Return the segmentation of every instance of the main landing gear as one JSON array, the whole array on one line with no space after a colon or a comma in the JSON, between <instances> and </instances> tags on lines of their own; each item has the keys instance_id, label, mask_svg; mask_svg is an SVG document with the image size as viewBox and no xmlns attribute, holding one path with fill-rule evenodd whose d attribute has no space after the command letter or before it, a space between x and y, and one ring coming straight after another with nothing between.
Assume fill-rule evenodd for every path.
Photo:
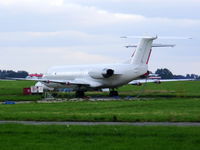
<instances>
[{"instance_id":1,"label":"main landing gear","mask_svg":"<svg viewBox=\"0 0 200 150\"><path fill-rule=\"evenodd\" d=\"M76 90L75 97L78 98L85 98L85 90L78 90L77 92ZM109 96L110 97L115 97L119 96L118 91L114 90L113 88L111 91L110 89Z\"/></svg>"},{"instance_id":2,"label":"main landing gear","mask_svg":"<svg viewBox=\"0 0 200 150\"><path fill-rule=\"evenodd\" d=\"M77 98L84 98L85 96L85 92L83 91L76 91L75 96Z\"/></svg>"},{"instance_id":3,"label":"main landing gear","mask_svg":"<svg viewBox=\"0 0 200 150\"><path fill-rule=\"evenodd\" d=\"M110 91L109 96L112 97L119 96L118 91L115 91L114 89Z\"/></svg>"}]
</instances>

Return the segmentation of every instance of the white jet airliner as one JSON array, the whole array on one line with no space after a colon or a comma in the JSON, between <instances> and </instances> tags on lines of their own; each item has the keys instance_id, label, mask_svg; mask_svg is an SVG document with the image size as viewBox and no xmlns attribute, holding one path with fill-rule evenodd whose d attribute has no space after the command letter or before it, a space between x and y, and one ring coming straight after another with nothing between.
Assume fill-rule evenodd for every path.
<instances>
[{"instance_id":1,"label":"white jet airliner","mask_svg":"<svg viewBox=\"0 0 200 150\"><path fill-rule=\"evenodd\" d=\"M142 76L147 75L148 71L148 64L151 52L152 46L155 47L152 44L155 39L157 39L157 36L153 37L147 37L142 37L140 41L137 45L134 54L128 62L124 63L111 64L97 65L86 65L60 66L49 69L47 73L40 79L32 79L40 82L35 85L41 85L47 88L61 88L65 87L68 88L72 88L76 93L76 97L83 97L85 91L102 89L103 88L107 88L112 89L110 92L110 96L115 96L119 93L113 89L117 88L141 77ZM174 46L168 45L170 48Z\"/></svg>"}]
</instances>

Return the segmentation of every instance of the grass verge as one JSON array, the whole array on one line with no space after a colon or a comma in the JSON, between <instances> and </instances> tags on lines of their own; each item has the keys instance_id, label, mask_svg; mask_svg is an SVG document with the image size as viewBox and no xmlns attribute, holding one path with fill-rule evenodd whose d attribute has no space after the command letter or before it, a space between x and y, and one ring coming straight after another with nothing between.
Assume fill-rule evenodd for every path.
<instances>
[{"instance_id":1,"label":"grass verge","mask_svg":"<svg viewBox=\"0 0 200 150\"><path fill-rule=\"evenodd\" d=\"M196 98L200 98L200 81L183 81L181 82L170 82L158 84L153 83L149 83L139 87L138 86L130 85L126 85L118 89L119 93L121 97L131 96L134 97L139 95L141 97L154 97L152 98L159 97L173 97ZM24 96L23 93L23 88L29 87L35 84L35 82L33 81L0 81L0 101L12 100L15 101L24 100L22 101L29 100L38 100L42 99L42 96L32 95ZM86 95L91 97L108 96L108 92L87 92ZM70 93L59 93L60 98L74 98L74 92Z\"/></svg>"},{"instance_id":2,"label":"grass verge","mask_svg":"<svg viewBox=\"0 0 200 150\"><path fill-rule=\"evenodd\" d=\"M16 101L37 100L41 99L41 96L39 95L23 95L23 88L26 88L34 85L36 83L33 81L0 81L0 101L12 100Z\"/></svg>"},{"instance_id":3,"label":"grass verge","mask_svg":"<svg viewBox=\"0 0 200 150\"><path fill-rule=\"evenodd\" d=\"M195 150L199 149L200 145L200 127L163 127L159 126L153 127L146 126L142 127L136 126L74 126L42 125L38 125L36 126L30 125L8 124L0 125L0 149L3 150L15 149L16 150L36 149L61 150L65 149L82 150L103 150L107 149L112 150L128 150L126 149L143 150L149 149L158 150L180 149L189 150Z\"/></svg>"},{"instance_id":4,"label":"grass verge","mask_svg":"<svg viewBox=\"0 0 200 150\"><path fill-rule=\"evenodd\" d=\"M172 99L141 100L129 101L125 100L115 101L97 101L91 102L91 101L54 103L36 103L24 104L4 105L0 105L0 120L27 120L50 121L133 121L137 121L141 122L146 121L153 121L157 122L166 121L179 122L181 121L198 122L200 121L200 99L192 99L174 98Z\"/></svg>"}]
</instances>

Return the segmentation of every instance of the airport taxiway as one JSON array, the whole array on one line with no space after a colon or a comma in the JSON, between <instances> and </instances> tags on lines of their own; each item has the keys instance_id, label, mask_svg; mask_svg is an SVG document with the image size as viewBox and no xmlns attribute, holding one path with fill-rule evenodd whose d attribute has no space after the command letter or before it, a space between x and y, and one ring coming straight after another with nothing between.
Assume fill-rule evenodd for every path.
<instances>
[{"instance_id":1,"label":"airport taxiway","mask_svg":"<svg viewBox=\"0 0 200 150\"><path fill-rule=\"evenodd\" d=\"M11 101L7 100L4 102L0 102L0 104L5 104L5 102L14 102L14 104L32 103L60 103L70 101L115 101L120 100L118 101L123 100L153 100L156 98L146 98L132 97L128 97L124 98L116 97L112 98L114 97L99 97L95 98L91 97L93 98L79 98L63 99L56 98L54 99L46 99L34 101Z\"/></svg>"},{"instance_id":2,"label":"airport taxiway","mask_svg":"<svg viewBox=\"0 0 200 150\"><path fill-rule=\"evenodd\" d=\"M88 126L99 125L122 125L139 126L200 126L200 122L76 122L68 121L64 122L46 121L6 121L2 120L1 122L0 120L0 124L16 124L33 125L84 125Z\"/></svg>"}]
</instances>

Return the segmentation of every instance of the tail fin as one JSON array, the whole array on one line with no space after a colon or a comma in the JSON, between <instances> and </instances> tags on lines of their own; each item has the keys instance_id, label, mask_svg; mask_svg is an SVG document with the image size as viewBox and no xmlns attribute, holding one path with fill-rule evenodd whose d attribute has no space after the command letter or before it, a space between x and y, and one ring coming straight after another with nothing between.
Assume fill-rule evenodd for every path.
<instances>
[{"instance_id":1,"label":"tail fin","mask_svg":"<svg viewBox=\"0 0 200 150\"><path fill-rule=\"evenodd\" d=\"M149 59L150 57L151 51L153 40L157 39L157 37L143 37L140 41L138 45L134 54L131 59L131 64L148 64Z\"/></svg>"}]
</instances>

